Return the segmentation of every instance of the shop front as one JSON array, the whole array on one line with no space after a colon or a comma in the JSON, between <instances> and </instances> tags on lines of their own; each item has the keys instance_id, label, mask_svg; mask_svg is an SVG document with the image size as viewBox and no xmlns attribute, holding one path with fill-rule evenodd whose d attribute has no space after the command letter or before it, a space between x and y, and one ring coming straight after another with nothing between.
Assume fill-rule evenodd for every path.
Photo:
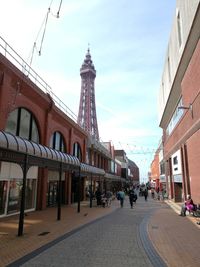
<instances>
[{"instance_id":1,"label":"shop front","mask_svg":"<svg viewBox=\"0 0 200 267\"><path fill-rule=\"evenodd\" d=\"M181 155L180 150L178 150L172 155L171 159L172 167L172 177L174 196L174 201L177 202L182 202L183 200L183 185L182 170L181 159Z\"/></svg>"},{"instance_id":2,"label":"shop front","mask_svg":"<svg viewBox=\"0 0 200 267\"><path fill-rule=\"evenodd\" d=\"M48 171L48 175L47 190L47 197L46 204L47 202L47 207L52 207L57 206L58 201L59 183L59 172L57 171ZM65 202L65 176L63 172L61 182L62 185L61 186L62 191L61 194L61 203L64 204Z\"/></svg>"},{"instance_id":3,"label":"shop front","mask_svg":"<svg viewBox=\"0 0 200 267\"><path fill-rule=\"evenodd\" d=\"M0 183L0 217L2 217L18 213L20 210L21 196L22 192L23 178L23 173L21 168L18 164L7 162L1 162ZM37 181L38 169L37 167L31 167L27 174L26 186L25 205L25 211L35 210L36 204Z\"/></svg>"}]
</instances>

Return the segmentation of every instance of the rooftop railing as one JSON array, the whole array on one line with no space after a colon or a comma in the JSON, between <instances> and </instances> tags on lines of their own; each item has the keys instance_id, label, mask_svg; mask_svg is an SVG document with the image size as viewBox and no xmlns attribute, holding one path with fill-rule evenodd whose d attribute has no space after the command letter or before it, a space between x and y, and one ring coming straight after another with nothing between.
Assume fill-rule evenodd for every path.
<instances>
[{"instance_id":1,"label":"rooftop railing","mask_svg":"<svg viewBox=\"0 0 200 267\"><path fill-rule=\"evenodd\" d=\"M84 130L86 131L85 126L78 123L77 115L69 108L66 105L59 97L54 94L51 87L32 69L30 65L26 63L23 59L0 35L0 52L3 55L12 63L28 78L39 88L45 93L50 95L56 106L64 113L76 123ZM95 140L95 143L98 144L99 148L104 151L104 153L108 154L107 150L99 141Z\"/></svg>"},{"instance_id":2,"label":"rooftop railing","mask_svg":"<svg viewBox=\"0 0 200 267\"><path fill-rule=\"evenodd\" d=\"M77 115L67 107L65 103L54 94L51 87L31 68L31 66L24 61L21 56L19 56L15 50L0 36L0 53L1 53L11 62L28 78L38 87L44 92L49 94L52 98L56 106L69 117L75 122L77 123Z\"/></svg>"}]
</instances>

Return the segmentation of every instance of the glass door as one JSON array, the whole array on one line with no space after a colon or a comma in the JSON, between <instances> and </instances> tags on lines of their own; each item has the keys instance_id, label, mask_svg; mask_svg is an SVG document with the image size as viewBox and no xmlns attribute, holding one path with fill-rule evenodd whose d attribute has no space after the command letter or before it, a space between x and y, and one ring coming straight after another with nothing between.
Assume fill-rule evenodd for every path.
<instances>
[{"instance_id":1,"label":"glass door","mask_svg":"<svg viewBox=\"0 0 200 267\"><path fill-rule=\"evenodd\" d=\"M1 215L5 214L6 206L6 197L7 193L8 183L7 181L0 181L0 215Z\"/></svg>"},{"instance_id":2,"label":"glass door","mask_svg":"<svg viewBox=\"0 0 200 267\"><path fill-rule=\"evenodd\" d=\"M22 179L12 179L11 181L10 179L9 193L8 202L7 213L9 214L16 213L20 211L21 196L22 184L23 183Z\"/></svg>"},{"instance_id":3,"label":"glass door","mask_svg":"<svg viewBox=\"0 0 200 267\"><path fill-rule=\"evenodd\" d=\"M57 200L58 184L58 182L56 181L51 181L50 183L49 181L48 196L48 201L47 206L56 206Z\"/></svg>"}]
</instances>

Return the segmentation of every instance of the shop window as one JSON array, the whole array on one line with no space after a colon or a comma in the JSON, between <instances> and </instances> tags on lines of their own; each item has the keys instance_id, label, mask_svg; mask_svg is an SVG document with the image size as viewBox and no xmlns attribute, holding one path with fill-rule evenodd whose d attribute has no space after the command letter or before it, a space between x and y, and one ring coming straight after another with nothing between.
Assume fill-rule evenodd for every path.
<instances>
[{"instance_id":1,"label":"shop window","mask_svg":"<svg viewBox=\"0 0 200 267\"><path fill-rule=\"evenodd\" d=\"M26 188L25 206L25 209L32 209L34 208L36 199L35 200L36 194L36 179L27 179Z\"/></svg>"},{"instance_id":2,"label":"shop window","mask_svg":"<svg viewBox=\"0 0 200 267\"><path fill-rule=\"evenodd\" d=\"M53 132L55 133L51 136L50 145L50 147L53 149L60 151L64 153L66 153L66 149L64 141L64 139L61 133L57 132Z\"/></svg>"},{"instance_id":3,"label":"shop window","mask_svg":"<svg viewBox=\"0 0 200 267\"><path fill-rule=\"evenodd\" d=\"M58 181L52 181L48 183L47 196L47 206L56 206L56 205L58 201Z\"/></svg>"},{"instance_id":4,"label":"shop window","mask_svg":"<svg viewBox=\"0 0 200 267\"><path fill-rule=\"evenodd\" d=\"M25 139L29 139L30 133L30 121L31 115L27 110L23 109L21 109L20 123L19 136Z\"/></svg>"},{"instance_id":5,"label":"shop window","mask_svg":"<svg viewBox=\"0 0 200 267\"><path fill-rule=\"evenodd\" d=\"M35 120L32 120L32 127L31 132L32 140L39 140L38 135L38 131L37 126Z\"/></svg>"},{"instance_id":6,"label":"shop window","mask_svg":"<svg viewBox=\"0 0 200 267\"><path fill-rule=\"evenodd\" d=\"M80 145L78 143L74 143L73 148L73 156L76 156L81 162L82 160L82 154Z\"/></svg>"},{"instance_id":7,"label":"shop window","mask_svg":"<svg viewBox=\"0 0 200 267\"><path fill-rule=\"evenodd\" d=\"M160 163L160 173L161 175L165 174L165 162L161 162L163 163Z\"/></svg>"},{"instance_id":8,"label":"shop window","mask_svg":"<svg viewBox=\"0 0 200 267\"><path fill-rule=\"evenodd\" d=\"M16 135L17 131L18 114L19 109L15 109L14 111L10 113L8 118L6 128L7 129L4 129L12 134Z\"/></svg>"},{"instance_id":9,"label":"shop window","mask_svg":"<svg viewBox=\"0 0 200 267\"><path fill-rule=\"evenodd\" d=\"M173 159L173 165L177 165L178 163L178 159L176 155Z\"/></svg>"},{"instance_id":10,"label":"shop window","mask_svg":"<svg viewBox=\"0 0 200 267\"><path fill-rule=\"evenodd\" d=\"M12 179L14 180L10 180L8 203L7 212L8 214L12 214L20 211L21 197L22 190L23 180L19 179ZM26 183L26 187L25 206L25 210L32 209L33 209L35 205L36 187L36 179L27 179Z\"/></svg>"},{"instance_id":11,"label":"shop window","mask_svg":"<svg viewBox=\"0 0 200 267\"><path fill-rule=\"evenodd\" d=\"M19 136L28 140L35 141L33 142L39 143L39 135L38 128L36 124L36 122L32 113L31 113L27 110L23 108L19 108L17 109L16 109L9 114L5 130L6 131L14 135Z\"/></svg>"},{"instance_id":12,"label":"shop window","mask_svg":"<svg viewBox=\"0 0 200 267\"><path fill-rule=\"evenodd\" d=\"M171 134L173 130L176 126L182 117L184 113L183 109L179 109L180 106L182 106L182 98L180 98L180 99L177 106L176 107L176 108L168 125L166 130L166 134L169 135Z\"/></svg>"},{"instance_id":13,"label":"shop window","mask_svg":"<svg viewBox=\"0 0 200 267\"><path fill-rule=\"evenodd\" d=\"M15 179L11 181L10 180L9 196L8 200L8 204L7 213L10 214L18 212L20 210L21 194L22 184L22 180L19 180Z\"/></svg>"},{"instance_id":14,"label":"shop window","mask_svg":"<svg viewBox=\"0 0 200 267\"><path fill-rule=\"evenodd\" d=\"M6 197L7 189L8 182L6 181L0 181L0 215L4 214L5 212Z\"/></svg>"}]
</instances>

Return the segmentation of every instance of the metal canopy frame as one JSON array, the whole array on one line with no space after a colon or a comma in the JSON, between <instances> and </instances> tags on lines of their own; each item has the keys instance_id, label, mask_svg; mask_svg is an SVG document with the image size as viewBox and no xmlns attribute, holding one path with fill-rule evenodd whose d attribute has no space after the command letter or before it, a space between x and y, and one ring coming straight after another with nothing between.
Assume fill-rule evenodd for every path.
<instances>
[{"instance_id":1,"label":"metal canopy frame","mask_svg":"<svg viewBox=\"0 0 200 267\"><path fill-rule=\"evenodd\" d=\"M81 172L87 174L104 175L105 171L89 165L80 162L78 158L74 156L52 149L22 138L0 130L0 161L12 162L20 165L22 169L23 173L22 193L21 200L18 231L18 236L23 236L24 217L25 203L26 185L27 173L30 167L35 166L51 169L59 171L58 201L57 220L61 219L61 189L62 172L67 171L78 171L79 183L79 192L80 190L80 186ZM78 205L78 212L80 212L80 198L79 196Z\"/></svg>"},{"instance_id":2,"label":"metal canopy frame","mask_svg":"<svg viewBox=\"0 0 200 267\"><path fill-rule=\"evenodd\" d=\"M64 164L63 165L63 171L72 169L73 170L77 170L80 166L80 162L78 158L74 156L46 147L36 143L11 134L6 132L0 131L0 148L1 150L0 159L4 161L14 162L23 165L23 160L25 160L25 156L28 156L28 163L29 167L32 166L44 167L56 170L60 170L60 163Z\"/></svg>"},{"instance_id":3,"label":"metal canopy frame","mask_svg":"<svg viewBox=\"0 0 200 267\"><path fill-rule=\"evenodd\" d=\"M127 180L126 179L116 175L108 173L105 173L105 177L104 175L105 179L117 181L122 182L127 182Z\"/></svg>"},{"instance_id":4,"label":"metal canopy frame","mask_svg":"<svg viewBox=\"0 0 200 267\"><path fill-rule=\"evenodd\" d=\"M20 165L22 169L23 173L22 193L21 200L19 221L18 232L18 236L23 236L24 217L25 203L26 185L27 173L30 167L37 166L43 168L47 168L51 170L57 170L59 173L58 200L57 220L61 220L61 200L62 184L61 182L62 178L62 173L66 171L74 171L77 175L79 180L78 185L78 190L79 194L78 201L78 206L77 211L80 212L80 189L81 175L91 175L91 179L96 176L115 181L122 181L123 179L118 176L107 173L102 169L83 163L81 163L77 157L64 153L22 138L6 132L0 130L0 161L12 162ZM91 202L89 207L92 207Z\"/></svg>"}]
</instances>

